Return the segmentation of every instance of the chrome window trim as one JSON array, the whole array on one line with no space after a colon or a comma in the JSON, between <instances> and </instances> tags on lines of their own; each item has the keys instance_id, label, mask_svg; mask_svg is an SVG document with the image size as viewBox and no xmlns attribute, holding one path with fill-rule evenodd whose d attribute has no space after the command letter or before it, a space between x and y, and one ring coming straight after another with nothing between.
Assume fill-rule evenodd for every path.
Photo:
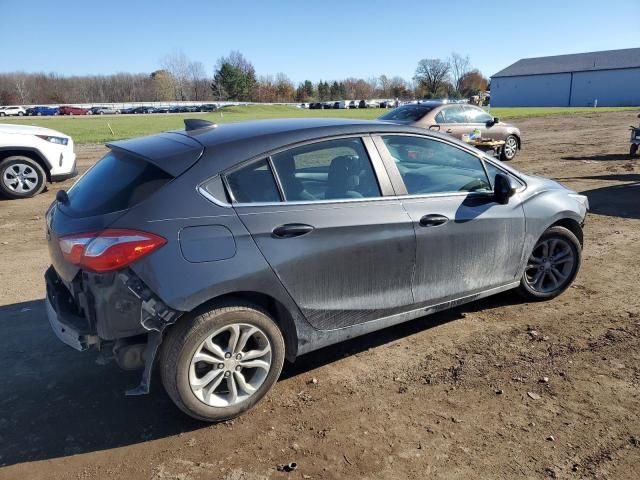
<instances>
[{"instance_id":1,"label":"chrome window trim","mask_svg":"<svg viewBox=\"0 0 640 480\"><path fill-rule=\"evenodd\" d=\"M232 205L217 198L212 195L205 189L204 185L212 181L217 177L221 177L221 181L223 182L223 186L228 194L229 190L226 185L223 178L218 174L211 177L198 184L196 188L197 192L208 200L217 205L226 208L231 208Z\"/></svg>"},{"instance_id":2,"label":"chrome window trim","mask_svg":"<svg viewBox=\"0 0 640 480\"><path fill-rule=\"evenodd\" d=\"M382 190L381 180L379 176L380 171L376 167L376 159L381 161L388 182L390 175L386 170L386 164L375 143L376 138L382 140L382 136L409 136L427 139L444 143L474 156L480 160L487 176L485 162L489 163L502 172L517 179L523 185L516 191L521 192L527 188L527 184L521 177L497 164L485 154L466 145L460 145L438 137L411 132L374 132L340 135L310 140L281 147L273 151L255 156L206 179L196 187L197 191L208 200L217 205L226 208L268 207L290 205L294 206L361 203L366 202L389 200L405 200L463 196L490 197L493 192L441 192L426 194L401 194L385 195ZM350 138L360 138L371 163L381 192L381 196L375 197L304 201L291 201L244 203L237 202L229 185L227 179L228 174L253 162L266 160L278 186L279 182L270 156L296 147L333 140ZM227 194L232 203L224 202L214 197L204 189L204 185L218 176L220 176ZM377 154L378 159L372 155L372 151Z\"/></svg>"}]
</instances>

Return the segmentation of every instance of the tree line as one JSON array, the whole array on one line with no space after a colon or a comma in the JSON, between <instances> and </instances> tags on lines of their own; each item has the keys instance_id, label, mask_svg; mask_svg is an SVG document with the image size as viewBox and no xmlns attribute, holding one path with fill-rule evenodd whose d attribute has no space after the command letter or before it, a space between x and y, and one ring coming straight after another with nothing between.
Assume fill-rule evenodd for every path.
<instances>
[{"instance_id":1,"label":"tree line","mask_svg":"<svg viewBox=\"0 0 640 480\"><path fill-rule=\"evenodd\" d=\"M65 76L55 73L0 73L0 105L24 104L106 103L165 101L200 101L303 102L354 99L389 98L409 99L416 98L469 97L487 89L488 81L478 70L472 68L469 57L454 53L447 59L423 59L419 61L414 77L409 81L397 76L382 75L378 77L312 81L307 79L296 85L283 73L272 75L257 75L253 64L237 50L218 59L211 77L202 62L189 59L183 52L178 51L161 58L159 69L150 73L119 73L108 75Z\"/></svg>"}]
</instances>

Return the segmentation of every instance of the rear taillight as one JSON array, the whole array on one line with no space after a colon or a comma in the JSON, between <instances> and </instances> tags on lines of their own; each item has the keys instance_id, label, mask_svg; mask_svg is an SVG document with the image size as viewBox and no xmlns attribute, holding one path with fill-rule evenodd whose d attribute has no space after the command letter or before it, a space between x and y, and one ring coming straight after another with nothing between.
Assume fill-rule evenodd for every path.
<instances>
[{"instance_id":1,"label":"rear taillight","mask_svg":"<svg viewBox=\"0 0 640 480\"><path fill-rule=\"evenodd\" d=\"M64 257L67 261L96 272L106 272L121 269L164 245L167 241L159 236L146 232L124 229L109 229L99 232L76 234L59 238L59 244Z\"/></svg>"}]
</instances>

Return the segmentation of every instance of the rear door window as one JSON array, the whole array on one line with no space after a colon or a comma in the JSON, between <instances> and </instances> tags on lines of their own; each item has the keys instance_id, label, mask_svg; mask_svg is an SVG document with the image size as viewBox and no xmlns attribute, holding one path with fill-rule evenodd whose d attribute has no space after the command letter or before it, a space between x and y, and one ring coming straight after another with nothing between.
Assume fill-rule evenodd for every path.
<instances>
[{"instance_id":1,"label":"rear door window","mask_svg":"<svg viewBox=\"0 0 640 480\"><path fill-rule=\"evenodd\" d=\"M173 177L145 160L118 152L111 151L86 172L68 192L69 203L61 207L64 212L72 216L83 217L105 214L128 209L141 202L170 181Z\"/></svg>"},{"instance_id":2,"label":"rear door window","mask_svg":"<svg viewBox=\"0 0 640 480\"><path fill-rule=\"evenodd\" d=\"M436 117L437 123L451 124L452 123L467 123L467 119L464 108L461 106L450 106L442 109L440 113Z\"/></svg>"},{"instance_id":3,"label":"rear door window","mask_svg":"<svg viewBox=\"0 0 640 480\"><path fill-rule=\"evenodd\" d=\"M370 160L360 138L347 138L320 142L291 149L271 157L283 190L286 201L312 201L380 197L380 189Z\"/></svg>"}]
</instances>

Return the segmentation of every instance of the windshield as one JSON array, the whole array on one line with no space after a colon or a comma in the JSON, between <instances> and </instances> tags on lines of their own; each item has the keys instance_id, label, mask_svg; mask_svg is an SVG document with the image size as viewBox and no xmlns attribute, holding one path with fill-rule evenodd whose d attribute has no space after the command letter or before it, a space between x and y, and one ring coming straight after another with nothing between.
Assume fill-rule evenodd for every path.
<instances>
[{"instance_id":1,"label":"windshield","mask_svg":"<svg viewBox=\"0 0 640 480\"><path fill-rule=\"evenodd\" d=\"M382 120L411 121L418 121L433 109L433 107L423 105L414 104L410 105L405 105L395 109L379 117Z\"/></svg>"}]
</instances>

